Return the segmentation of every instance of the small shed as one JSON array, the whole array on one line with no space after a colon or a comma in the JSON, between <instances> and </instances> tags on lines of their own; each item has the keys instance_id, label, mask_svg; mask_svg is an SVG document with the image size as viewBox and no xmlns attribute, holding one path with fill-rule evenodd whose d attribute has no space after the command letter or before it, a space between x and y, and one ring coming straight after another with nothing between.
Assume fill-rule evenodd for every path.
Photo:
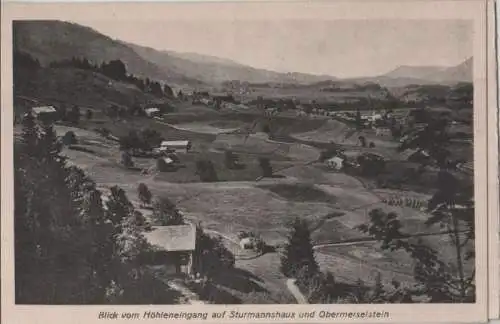
<instances>
[{"instance_id":1,"label":"small shed","mask_svg":"<svg viewBox=\"0 0 500 324\"><path fill-rule=\"evenodd\" d=\"M193 266L194 252L196 245L196 229L194 225L188 225L162 226L153 226L150 231L144 233L144 236L148 243L153 246L155 250L148 263L155 265L164 265L166 273L173 274L182 274L191 275L193 272Z\"/></svg>"},{"instance_id":2,"label":"small shed","mask_svg":"<svg viewBox=\"0 0 500 324\"><path fill-rule=\"evenodd\" d=\"M31 110L32 115L39 120L48 122L53 121L58 118L57 117L57 110L52 106L40 106L36 107L33 107Z\"/></svg>"},{"instance_id":3,"label":"small shed","mask_svg":"<svg viewBox=\"0 0 500 324\"><path fill-rule=\"evenodd\" d=\"M185 150L186 152L190 150L191 146L192 146L191 141L187 140L179 140L177 141L163 141L160 146L160 150L163 151L172 151L174 152L178 150Z\"/></svg>"},{"instance_id":4,"label":"small shed","mask_svg":"<svg viewBox=\"0 0 500 324\"><path fill-rule=\"evenodd\" d=\"M344 159L338 156L334 156L326 161L327 166L332 169L338 170L342 169L344 161Z\"/></svg>"}]
</instances>

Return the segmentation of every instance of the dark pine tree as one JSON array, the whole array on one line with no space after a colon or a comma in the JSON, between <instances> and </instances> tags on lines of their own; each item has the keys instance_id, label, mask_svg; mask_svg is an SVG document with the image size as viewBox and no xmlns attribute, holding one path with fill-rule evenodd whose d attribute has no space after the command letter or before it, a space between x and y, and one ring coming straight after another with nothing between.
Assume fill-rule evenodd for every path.
<instances>
[{"instance_id":1,"label":"dark pine tree","mask_svg":"<svg viewBox=\"0 0 500 324\"><path fill-rule=\"evenodd\" d=\"M281 257L281 272L288 277L294 277L300 270L307 269L307 275L312 275L319 271L319 267L315 259L310 230L308 224L304 219L297 218L290 224L290 233L288 238L288 242L285 247L284 252Z\"/></svg>"}]
</instances>

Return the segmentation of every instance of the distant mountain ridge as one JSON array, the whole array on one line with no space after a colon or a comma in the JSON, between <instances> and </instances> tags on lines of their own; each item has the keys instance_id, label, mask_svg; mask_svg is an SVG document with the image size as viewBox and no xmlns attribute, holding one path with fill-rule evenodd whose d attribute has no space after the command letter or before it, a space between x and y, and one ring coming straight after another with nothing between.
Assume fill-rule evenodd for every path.
<instances>
[{"instance_id":1,"label":"distant mountain ridge","mask_svg":"<svg viewBox=\"0 0 500 324\"><path fill-rule=\"evenodd\" d=\"M268 83L295 84L299 86L329 81L356 83L374 82L386 87L404 86L410 84L426 84L468 82L472 82L472 58L454 67L445 67L427 66L419 67L401 66L384 75L364 78L339 79L333 76L294 72L285 73L252 67L228 59L194 53L182 53L174 51L162 51L113 39L91 28L68 22L49 20L15 21L13 25L13 44L15 49L29 53L44 65L48 65L50 62L75 57L85 57L95 63L119 59L125 63L129 72L140 77L166 82L171 85L195 87L219 85L225 82L237 80L250 83Z\"/></svg>"},{"instance_id":2,"label":"distant mountain ridge","mask_svg":"<svg viewBox=\"0 0 500 324\"><path fill-rule=\"evenodd\" d=\"M305 73L284 73L251 67L231 60L205 55L193 53L183 53L172 51L159 51L155 49L128 43L125 43L142 57L147 60L154 63L167 71L174 71L189 77L201 80L207 83L221 83L232 80L238 80L253 83L287 83L306 84L321 81L335 79L335 77L323 75L324 76Z\"/></svg>"}]
</instances>

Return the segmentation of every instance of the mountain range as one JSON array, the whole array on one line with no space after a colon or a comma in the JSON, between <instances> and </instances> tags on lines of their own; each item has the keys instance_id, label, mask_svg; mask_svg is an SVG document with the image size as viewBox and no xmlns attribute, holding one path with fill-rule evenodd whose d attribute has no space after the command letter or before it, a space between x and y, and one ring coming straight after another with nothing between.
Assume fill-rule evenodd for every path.
<instances>
[{"instance_id":1,"label":"mountain range","mask_svg":"<svg viewBox=\"0 0 500 324\"><path fill-rule=\"evenodd\" d=\"M232 60L194 53L182 53L174 51L162 51L113 39L90 28L73 23L60 21L36 20L38 21L15 21L13 25L13 45L16 50L28 53L39 60L42 65L47 65L51 62L76 57L85 57L95 63L119 59L125 63L129 72L142 77L148 77L155 80L164 81L172 85L181 87L186 86L194 87L218 85L222 82L236 80L252 83L270 83L307 84L330 80L342 81L335 77L327 75L317 75L297 72L289 73L284 73L261 69L245 65ZM374 82L386 87L403 86L410 84L432 84L443 83L472 82L472 57L458 65L450 67L428 66L401 66L382 76L349 79L348 82Z\"/></svg>"}]
</instances>

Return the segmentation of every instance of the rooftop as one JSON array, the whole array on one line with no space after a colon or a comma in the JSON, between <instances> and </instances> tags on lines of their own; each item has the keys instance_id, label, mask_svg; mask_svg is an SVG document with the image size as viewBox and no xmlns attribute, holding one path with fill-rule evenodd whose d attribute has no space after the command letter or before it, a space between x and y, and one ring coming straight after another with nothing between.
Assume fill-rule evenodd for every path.
<instances>
[{"instance_id":1,"label":"rooftop","mask_svg":"<svg viewBox=\"0 0 500 324\"><path fill-rule=\"evenodd\" d=\"M196 235L196 228L191 225L177 225L175 226L153 226L150 232L144 232L144 236L149 243L154 246L166 251L190 251L195 249Z\"/></svg>"},{"instance_id":2,"label":"rooftop","mask_svg":"<svg viewBox=\"0 0 500 324\"><path fill-rule=\"evenodd\" d=\"M56 112L56 109L52 106L40 106L38 107L33 107L32 110L34 114L45 113L49 113Z\"/></svg>"},{"instance_id":3,"label":"rooftop","mask_svg":"<svg viewBox=\"0 0 500 324\"><path fill-rule=\"evenodd\" d=\"M179 140L175 141L163 141L161 142L161 146L185 146L189 144L189 141L187 140Z\"/></svg>"}]
</instances>

